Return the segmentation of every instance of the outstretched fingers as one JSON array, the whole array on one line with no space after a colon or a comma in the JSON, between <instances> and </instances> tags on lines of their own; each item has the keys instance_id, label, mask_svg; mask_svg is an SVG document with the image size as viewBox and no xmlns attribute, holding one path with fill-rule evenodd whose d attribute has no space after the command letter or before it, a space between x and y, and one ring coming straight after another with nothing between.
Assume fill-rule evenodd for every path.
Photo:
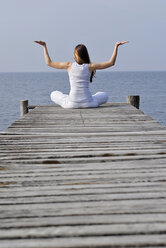
<instances>
[{"instance_id":1,"label":"outstretched fingers","mask_svg":"<svg viewBox=\"0 0 166 248\"><path fill-rule=\"evenodd\" d=\"M119 45L117 46L122 45L130 42L128 41L124 41L122 42L118 42L115 44Z\"/></svg>"},{"instance_id":2,"label":"outstretched fingers","mask_svg":"<svg viewBox=\"0 0 166 248\"><path fill-rule=\"evenodd\" d=\"M45 46L47 44L43 41L33 41L36 43L40 45Z\"/></svg>"}]
</instances>

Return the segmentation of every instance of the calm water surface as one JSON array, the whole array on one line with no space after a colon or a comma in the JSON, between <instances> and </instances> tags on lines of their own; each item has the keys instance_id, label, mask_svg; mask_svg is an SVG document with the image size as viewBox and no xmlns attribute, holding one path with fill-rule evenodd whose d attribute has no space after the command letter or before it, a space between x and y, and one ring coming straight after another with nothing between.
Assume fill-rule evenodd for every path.
<instances>
[{"instance_id":1,"label":"calm water surface","mask_svg":"<svg viewBox=\"0 0 166 248\"><path fill-rule=\"evenodd\" d=\"M140 108L141 110L161 123L166 125L166 71L158 72L123 72L97 71L96 77L90 86L92 94L98 91L106 91L109 95L109 102L126 102L126 95L140 95L141 99ZM19 118L20 114L20 100L28 99L30 105L44 105L53 104L50 99L50 93L55 90L59 90L65 93L69 93L69 84L67 72L43 72L37 73L0 73L0 130L4 130L13 122Z\"/></svg>"}]
</instances>

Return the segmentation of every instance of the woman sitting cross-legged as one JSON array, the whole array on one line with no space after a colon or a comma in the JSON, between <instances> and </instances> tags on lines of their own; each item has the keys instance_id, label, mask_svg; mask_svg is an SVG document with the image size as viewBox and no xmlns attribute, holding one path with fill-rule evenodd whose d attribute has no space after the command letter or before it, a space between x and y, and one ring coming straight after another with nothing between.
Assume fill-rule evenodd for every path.
<instances>
[{"instance_id":1,"label":"woman sitting cross-legged","mask_svg":"<svg viewBox=\"0 0 166 248\"><path fill-rule=\"evenodd\" d=\"M61 62L51 61L48 52L47 47L45 42L41 41L34 41L42 46L43 46L45 60L47 65L54 68L59 69L65 69L68 71L70 83L70 91L69 95L63 93L59 91L53 91L51 94L51 100L64 108L80 108L97 107L102 104L106 103L108 100L108 94L104 92L98 92L94 95L92 95L89 89L89 84L92 80L96 70L106 69L114 65L116 60L118 49L119 46L129 42L127 41L121 42L117 42L114 49L113 53L109 61L100 63L91 63L89 56L88 51L85 45L81 44L77 45L74 51L74 57L75 61L74 63L70 62Z\"/></svg>"}]
</instances>

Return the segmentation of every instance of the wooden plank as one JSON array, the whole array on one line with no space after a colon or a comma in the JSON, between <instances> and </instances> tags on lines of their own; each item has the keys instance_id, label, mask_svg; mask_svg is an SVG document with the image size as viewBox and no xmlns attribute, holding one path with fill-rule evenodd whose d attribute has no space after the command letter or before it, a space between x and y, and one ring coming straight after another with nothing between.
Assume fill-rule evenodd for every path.
<instances>
[{"instance_id":1,"label":"wooden plank","mask_svg":"<svg viewBox=\"0 0 166 248\"><path fill-rule=\"evenodd\" d=\"M82 148L84 149L73 152L71 151L72 150L63 152L62 150L51 150L47 149L37 150L35 154L34 149L25 152L20 150L20 152L14 150L10 150L7 152L3 152L0 154L1 158L0 160L5 162L6 160L13 159L13 163L15 158L17 161L17 159L24 160L38 158L36 159L47 159L69 159L73 158L73 162L74 160L75 159L80 159L80 161L84 159L87 161L88 160L93 162L94 161L100 160L106 158L105 163L107 161L111 161L116 158L117 159L130 159L130 160L134 158L136 159L140 157L152 157L160 158L158 157L164 158L166 153L166 150L162 148L163 149L144 149L140 150L132 149L120 150L120 148L112 150L113 149L103 149L99 150L91 149L89 147L89 150ZM19 153L22 152L21 154Z\"/></svg>"},{"instance_id":2,"label":"wooden plank","mask_svg":"<svg viewBox=\"0 0 166 248\"><path fill-rule=\"evenodd\" d=\"M122 214L137 213L166 213L165 205L166 203L166 198L156 199L146 199L140 198L142 199L130 199L106 200L102 200L98 199L90 201L81 201L65 202L61 201L60 203L55 201L47 203L47 201L43 203L32 203L4 205L0 206L0 218L14 217L41 216L61 216L70 215L95 214L100 213L111 214L124 213Z\"/></svg>"},{"instance_id":3,"label":"wooden plank","mask_svg":"<svg viewBox=\"0 0 166 248\"><path fill-rule=\"evenodd\" d=\"M162 199L166 199L166 193L163 191L159 192L141 192L129 193L125 192L125 194L123 193L115 193L113 194L104 192L100 194L96 192L91 193L81 194L55 195L54 194L50 195L50 194L42 196L42 195L29 197L22 195L22 197L10 197L3 199L1 197L1 205L5 205L6 207L9 205L34 204L41 203L41 204L46 202L49 203L54 203L52 202L59 203L64 202L68 203L77 202L104 201L108 201L129 200L133 200L154 199L158 200Z\"/></svg>"},{"instance_id":4,"label":"wooden plank","mask_svg":"<svg viewBox=\"0 0 166 248\"><path fill-rule=\"evenodd\" d=\"M69 237L47 238L47 242L44 238L39 239L35 238L35 239L31 238L27 239L15 239L14 240L10 239L9 241L2 241L2 247L11 247L11 240L12 242L12 247L57 247L61 248L66 247L116 247L128 247L147 247L147 243L149 248L150 247L164 247L165 240L163 234L140 235L138 234L136 235L119 235L111 237L112 236L90 237ZM44 242L41 241L44 240ZM19 245L16 244L18 243Z\"/></svg>"},{"instance_id":5,"label":"wooden plank","mask_svg":"<svg viewBox=\"0 0 166 248\"><path fill-rule=\"evenodd\" d=\"M56 216L48 217L44 216L40 218L38 217L32 217L20 218L18 219L14 217L9 219L11 220L10 221L6 219L1 219L0 223L0 227L1 229L6 228L20 228L24 227L28 228L35 227L47 227L49 222L49 226L67 226L71 225L73 226L77 225L106 224L123 224L134 223L132 224L141 223L148 223L152 225L155 223L161 223L165 224L166 220L166 213L162 213L160 214L119 214L113 215L115 214L87 215L80 215L64 216Z\"/></svg>"},{"instance_id":6,"label":"wooden plank","mask_svg":"<svg viewBox=\"0 0 166 248\"><path fill-rule=\"evenodd\" d=\"M0 237L2 239L11 239L16 238L14 239L24 238L22 239L31 238L43 238L41 239L48 238L53 238L58 237L56 238L65 237L80 237L91 236L95 237L97 236L128 235L139 235L143 233L144 233L144 235L154 234L165 233L165 223L148 223L150 224L144 223L128 223L128 225L124 224L116 224L112 225L108 224L106 225L102 224L98 225L98 224L92 225L64 226L39 227L23 228L23 227L16 229L5 230L1 230Z\"/></svg>"},{"instance_id":7,"label":"wooden plank","mask_svg":"<svg viewBox=\"0 0 166 248\"><path fill-rule=\"evenodd\" d=\"M20 239L12 240L12 247L15 248L21 248L23 247L28 248L26 247L33 248L31 247L43 248L47 247L48 248L64 248L69 247L67 248L75 247L73 248L93 247L91 248L100 247L133 247L147 247L147 243L149 248L150 247L155 247L155 244L157 248L163 247L166 241L166 237L165 234L152 234L150 235L127 235L123 236L123 235L117 237L113 236L107 237L108 236L90 237L61 238L35 239ZM2 240L1 243L3 248L10 248L11 246L11 240L7 241Z\"/></svg>"},{"instance_id":8,"label":"wooden plank","mask_svg":"<svg viewBox=\"0 0 166 248\"><path fill-rule=\"evenodd\" d=\"M64 158L60 158L54 155L50 156L45 155L39 157L37 156L34 158L28 157L28 156L21 159L21 157L15 158L10 158L2 159L0 162L3 163L8 164L12 164L13 162L21 165L28 164L36 163L37 164L70 164L89 163L101 163L101 165L106 162L123 162L121 161L132 162L142 160L151 160L156 159L154 160L162 159L166 160L166 155L155 154L153 155L134 155L130 154L126 156L110 156L92 157L76 157L68 158L70 157Z\"/></svg>"},{"instance_id":9,"label":"wooden plank","mask_svg":"<svg viewBox=\"0 0 166 248\"><path fill-rule=\"evenodd\" d=\"M139 165L135 167L131 165L126 165L126 167L120 166L117 168L112 167L110 168L109 164L105 166L105 164L104 164L102 169L94 164L92 167L91 163L88 167L88 165L84 165L83 167L79 166L76 165L74 168L73 164L70 168L69 166L50 167L47 164L45 168L35 168L31 166L27 165L31 168L27 168L17 167L12 165L13 168L8 170L8 167L0 167L1 171L0 178L17 177L26 177L37 176L35 177L45 176L49 177L50 175L59 176L68 176L72 175L75 176L79 175L83 175L83 177L90 173L94 175L107 175L105 174L118 175L127 174L129 175L137 173L141 174L142 173L146 173L147 175L151 175L155 174L157 169L157 173L165 173L166 170L165 165L154 165L156 166L149 167L149 165L146 166L142 165L139 169Z\"/></svg>"},{"instance_id":10,"label":"wooden plank","mask_svg":"<svg viewBox=\"0 0 166 248\"><path fill-rule=\"evenodd\" d=\"M111 188L112 184L107 184L109 185L101 185L95 188L96 184L92 189L92 187L86 188L78 187L80 188L59 188L56 186L50 188L49 186L38 187L24 187L24 190L18 188L13 190L9 189L7 191L3 191L0 196L1 202L6 203L13 200L19 201L20 199L24 198L28 200L33 197L34 197L33 201L34 200L38 199L35 197L43 197L43 196L47 198L50 196L54 196L79 195L90 195L113 194L113 196L120 197L118 196L122 194L126 195L122 197L127 197L127 194L132 194L130 195L136 197L140 197L141 195L149 197L149 196L153 197L155 193L158 198L161 193L161 197L165 197L165 185L156 185L158 184L144 185L145 186L140 185L134 186L136 185L128 186L124 185L120 187L117 187Z\"/></svg>"}]
</instances>

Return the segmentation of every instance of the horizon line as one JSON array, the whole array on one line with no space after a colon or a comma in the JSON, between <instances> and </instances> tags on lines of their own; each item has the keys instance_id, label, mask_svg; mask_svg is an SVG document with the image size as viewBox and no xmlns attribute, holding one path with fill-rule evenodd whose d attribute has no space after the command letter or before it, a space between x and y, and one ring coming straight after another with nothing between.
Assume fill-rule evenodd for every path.
<instances>
[{"instance_id":1,"label":"horizon line","mask_svg":"<svg viewBox=\"0 0 166 248\"><path fill-rule=\"evenodd\" d=\"M61 70L57 69L56 71L0 71L0 73L54 73L59 72L57 73L67 72L67 70ZM97 72L166 72L166 70L97 70Z\"/></svg>"}]
</instances>

